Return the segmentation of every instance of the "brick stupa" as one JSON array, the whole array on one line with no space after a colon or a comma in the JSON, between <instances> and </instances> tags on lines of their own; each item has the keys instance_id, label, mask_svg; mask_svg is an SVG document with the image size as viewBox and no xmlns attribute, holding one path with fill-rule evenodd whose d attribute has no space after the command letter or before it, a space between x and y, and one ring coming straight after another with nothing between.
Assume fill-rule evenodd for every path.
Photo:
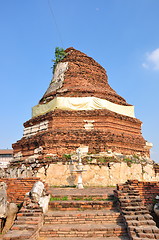
<instances>
[{"instance_id":1,"label":"brick stupa","mask_svg":"<svg viewBox=\"0 0 159 240\"><path fill-rule=\"evenodd\" d=\"M134 113L134 106L127 103L125 99L118 95L108 84L108 78L105 69L93 59L85 54L73 48L66 49L67 55L62 61L57 64L52 80L47 90L37 106L33 107L32 118L28 121L24 123L24 134L22 139L13 144L14 154L18 154L20 152L24 159L26 159L34 154L37 148L42 148L44 157L49 154L53 154L60 156L74 152L79 147L86 146L89 153L96 153L110 151L123 154L144 156L149 158L150 152L150 147L142 135L141 130L141 121L135 118Z\"/></svg>"}]
</instances>

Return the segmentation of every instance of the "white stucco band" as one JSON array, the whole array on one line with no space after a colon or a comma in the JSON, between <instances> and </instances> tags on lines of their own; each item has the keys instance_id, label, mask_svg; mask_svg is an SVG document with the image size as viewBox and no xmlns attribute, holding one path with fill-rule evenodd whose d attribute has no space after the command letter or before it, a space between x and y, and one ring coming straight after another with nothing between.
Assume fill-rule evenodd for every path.
<instances>
[{"instance_id":1,"label":"white stucco band","mask_svg":"<svg viewBox=\"0 0 159 240\"><path fill-rule=\"evenodd\" d=\"M107 109L114 112L131 117L135 118L134 111L134 106L126 106L113 103L107 100L94 97L56 97L56 98L47 103L37 105L32 108L32 117L35 117L46 113L50 111L52 111L56 109L67 110L71 110L75 111L86 110L105 109Z\"/></svg>"}]
</instances>

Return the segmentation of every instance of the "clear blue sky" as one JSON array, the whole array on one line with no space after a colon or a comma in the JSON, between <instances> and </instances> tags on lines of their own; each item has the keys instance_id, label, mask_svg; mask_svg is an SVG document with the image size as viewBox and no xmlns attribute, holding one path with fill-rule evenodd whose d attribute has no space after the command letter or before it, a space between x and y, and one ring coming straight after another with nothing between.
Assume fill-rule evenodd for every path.
<instances>
[{"instance_id":1,"label":"clear blue sky","mask_svg":"<svg viewBox=\"0 0 159 240\"><path fill-rule=\"evenodd\" d=\"M0 0L0 103L0 148L10 148L12 144L22 137L23 127L23 123L31 118L31 108L36 105L48 86L52 76L51 68L52 64L51 59L54 59L54 50L56 46L66 48L71 46L83 52L92 57L106 69L109 79L109 83L120 95L126 99L128 103L135 105L135 115L143 122L142 131L144 138L153 143L154 146L151 152L151 158L159 163L159 52L159 0L66 0Z\"/></svg>"}]
</instances>

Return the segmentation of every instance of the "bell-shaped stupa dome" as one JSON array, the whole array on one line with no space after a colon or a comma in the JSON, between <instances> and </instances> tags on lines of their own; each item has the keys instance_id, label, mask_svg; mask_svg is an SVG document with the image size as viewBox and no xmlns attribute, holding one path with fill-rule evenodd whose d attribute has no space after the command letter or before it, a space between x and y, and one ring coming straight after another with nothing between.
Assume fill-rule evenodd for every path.
<instances>
[{"instance_id":1,"label":"bell-shaped stupa dome","mask_svg":"<svg viewBox=\"0 0 159 240\"><path fill-rule=\"evenodd\" d=\"M42 98L39 103L44 103L53 99L56 97L96 97L100 98L105 99L111 102L122 105L128 105L124 98L120 96L109 86L108 82L108 78L105 69L92 58L81 52L71 47L65 50L67 54L62 61L57 64L52 80L47 90Z\"/></svg>"}]
</instances>

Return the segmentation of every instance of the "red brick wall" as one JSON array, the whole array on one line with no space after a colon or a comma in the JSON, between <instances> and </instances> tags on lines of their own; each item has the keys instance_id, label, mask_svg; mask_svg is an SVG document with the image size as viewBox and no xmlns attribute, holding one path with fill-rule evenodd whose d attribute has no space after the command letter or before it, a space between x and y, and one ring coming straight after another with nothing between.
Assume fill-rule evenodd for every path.
<instances>
[{"instance_id":1,"label":"red brick wall","mask_svg":"<svg viewBox=\"0 0 159 240\"><path fill-rule=\"evenodd\" d=\"M31 190L34 183L40 180L39 178L2 178L1 177L0 182L5 182L7 185L7 200L10 202L19 203L23 202L25 194Z\"/></svg>"},{"instance_id":2,"label":"red brick wall","mask_svg":"<svg viewBox=\"0 0 159 240\"><path fill-rule=\"evenodd\" d=\"M141 128L140 124L130 122L127 120L116 119L112 117L102 116L86 116L81 114L81 116L74 116L54 117L51 122L52 126L52 129L61 129L59 130L66 129L70 130L73 129L75 130L80 129L84 129L84 125L87 124L83 121L86 120L94 120L94 123L93 123L95 131L96 130L100 130L104 131L107 130L121 133L122 132L126 132L130 134L135 134L140 135L141 133Z\"/></svg>"},{"instance_id":3,"label":"red brick wall","mask_svg":"<svg viewBox=\"0 0 159 240\"><path fill-rule=\"evenodd\" d=\"M154 204L154 200L157 194L158 196L159 194L159 182L141 182L137 180L130 180L126 183L132 186L137 190L138 190L140 197L145 205Z\"/></svg>"}]
</instances>

